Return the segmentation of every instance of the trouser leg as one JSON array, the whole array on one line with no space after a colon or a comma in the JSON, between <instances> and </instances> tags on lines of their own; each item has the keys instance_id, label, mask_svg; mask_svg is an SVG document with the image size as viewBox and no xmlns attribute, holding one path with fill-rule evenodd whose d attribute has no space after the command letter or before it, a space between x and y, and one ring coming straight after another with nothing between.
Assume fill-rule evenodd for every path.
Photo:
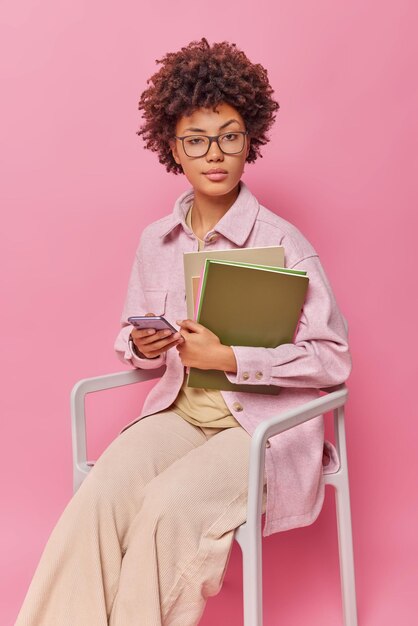
<instances>
[{"instance_id":1,"label":"trouser leg","mask_svg":"<svg viewBox=\"0 0 418 626\"><path fill-rule=\"evenodd\" d=\"M190 424L172 412L166 412L144 418L119 435L102 455L65 510L50 536L15 626L104 626L108 624L108 619L119 584L119 579L123 555L126 549L129 530L143 504L145 486L180 457L207 441L202 430ZM144 576L143 572L134 583L140 587ZM128 621L123 626L131 626Z\"/></svg>"},{"instance_id":2,"label":"trouser leg","mask_svg":"<svg viewBox=\"0 0 418 626\"><path fill-rule=\"evenodd\" d=\"M146 485L143 504L131 525L126 541L127 549L123 560L119 587L110 619L111 626L193 626L198 623L208 597L216 594L220 589L231 549L235 528L246 520L246 511L250 436L241 428L231 428L214 433L204 444L184 455Z\"/></svg>"}]
</instances>

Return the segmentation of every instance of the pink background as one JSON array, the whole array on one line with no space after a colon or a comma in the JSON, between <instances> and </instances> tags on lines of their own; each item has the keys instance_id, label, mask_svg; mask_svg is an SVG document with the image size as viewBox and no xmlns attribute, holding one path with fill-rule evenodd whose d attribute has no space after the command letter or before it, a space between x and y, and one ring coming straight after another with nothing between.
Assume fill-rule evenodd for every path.
<instances>
[{"instance_id":1,"label":"pink background","mask_svg":"<svg viewBox=\"0 0 418 626\"><path fill-rule=\"evenodd\" d=\"M1 11L1 270L2 429L1 562L1 625L12 625L48 535L71 494L69 392L77 379L123 369L112 351L137 240L144 225L170 212L176 196L187 187L185 179L168 175L153 154L147 154L135 132L140 124L137 101L160 56L204 35L211 41L234 40L250 58L267 66L281 109L263 159L246 169L244 179L263 204L297 225L317 248L349 325L354 362L347 419L347 432L360 626L413 625L417 615L417 445L416 374L417 326L416 259L417 159L416 2L357 0L345 4L334 0L239 3L219 1L197 5L185 1L154 3L65 0L5 0ZM315 525L265 539L265 626L340 626L341 616L334 495L328 490L323 511ZM144 393L133 389L89 401L90 455L97 455L123 425L138 414ZM202 624L242 625L240 556L235 546L223 591L209 602Z\"/></svg>"}]
</instances>

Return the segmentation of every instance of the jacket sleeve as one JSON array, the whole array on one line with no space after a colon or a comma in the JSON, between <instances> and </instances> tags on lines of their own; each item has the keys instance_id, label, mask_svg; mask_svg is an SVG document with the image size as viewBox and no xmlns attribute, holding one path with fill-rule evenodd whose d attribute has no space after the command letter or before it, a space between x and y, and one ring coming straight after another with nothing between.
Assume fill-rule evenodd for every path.
<instances>
[{"instance_id":1,"label":"jacket sleeve","mask_svg":"<svg viewBox=\"0 0 418 626\"><path fill-rule=\"evenodd\" d=\"M166 363L166 352L154 359L141 358L134 353L132 347L132 343L129 339L133 326L128 323L128 317L136 315L144 315L150 312L155 313L157 316L161 311L149 311L148 307L153 305L147 303L144 292L143 269L142 255L143 251L141 242L140 241L135 257L129 280L127 294L121 319L121 328L116 338L114 346L117 356L122 362L127 363L137 368L146 369L155 369Z\"/></svg>"},{"instance_id":2,"label":"jacket sleeve","mask_svg":"<svg viewBox=\"0 0 418 626\"><path fill-rule=\"evenodd\" d=\"M232 383L277 385L283 387L326 387L340 384L347 379L351 370L351 359L348 346L346 323L337 306L334 295L317 255L313 254L292 265L293 268L307 271L309 282L307 295L295 337L294 343L281 345L275 348L232 346L237 362L237 374L225 373Z\"/></svg>"}]
</instances>

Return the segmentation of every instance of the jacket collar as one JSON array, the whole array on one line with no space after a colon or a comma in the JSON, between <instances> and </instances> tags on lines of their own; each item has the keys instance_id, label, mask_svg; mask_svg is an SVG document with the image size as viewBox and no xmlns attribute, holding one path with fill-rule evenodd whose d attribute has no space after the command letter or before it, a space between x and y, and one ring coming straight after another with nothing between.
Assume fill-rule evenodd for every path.
<instances>
[{"instance_id":1,"label":"jacket collar","mask_svg":"<svg viewBox=\"0 0 418 626\"><path fill-rule=\"evenodd\" d=\"M237 199L227 212L214 227L213 231L222 235L238 246L243 246L253 228L259 209L259 204L257 200L245 184L241 180L240 185L240 190ZM185 231L190 233L190 229L186 224L185 219L194 197L193 189L189 189L178 198L174 206L172 214L164 224L164 230L160 235L161 239L165 237L173 231L177 226L182 226Z\"/></svg>"}]
</instances>

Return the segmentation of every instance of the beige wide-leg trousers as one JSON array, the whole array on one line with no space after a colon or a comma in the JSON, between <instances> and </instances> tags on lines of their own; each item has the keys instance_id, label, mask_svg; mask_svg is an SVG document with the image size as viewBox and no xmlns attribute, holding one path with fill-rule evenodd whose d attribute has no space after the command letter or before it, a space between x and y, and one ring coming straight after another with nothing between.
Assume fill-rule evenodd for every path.
<instances>
[{"instance_id":1,"label":"beige wide-leg trousers","mask_svg":"<svg viewBox=\"0 0 418 626\"><path fill-rule=\"evenodd\" d=\"M242 427L224 429L202 428L192 425L173 412L167 411L143 418L119 435L104 452L66 508L49 539L17 620L16 626L185 626L195 626L202 615L207 597L214 595L220 590L228 561L235 528L245 521L250 437Z\"/></svg>"}]
</instances>

